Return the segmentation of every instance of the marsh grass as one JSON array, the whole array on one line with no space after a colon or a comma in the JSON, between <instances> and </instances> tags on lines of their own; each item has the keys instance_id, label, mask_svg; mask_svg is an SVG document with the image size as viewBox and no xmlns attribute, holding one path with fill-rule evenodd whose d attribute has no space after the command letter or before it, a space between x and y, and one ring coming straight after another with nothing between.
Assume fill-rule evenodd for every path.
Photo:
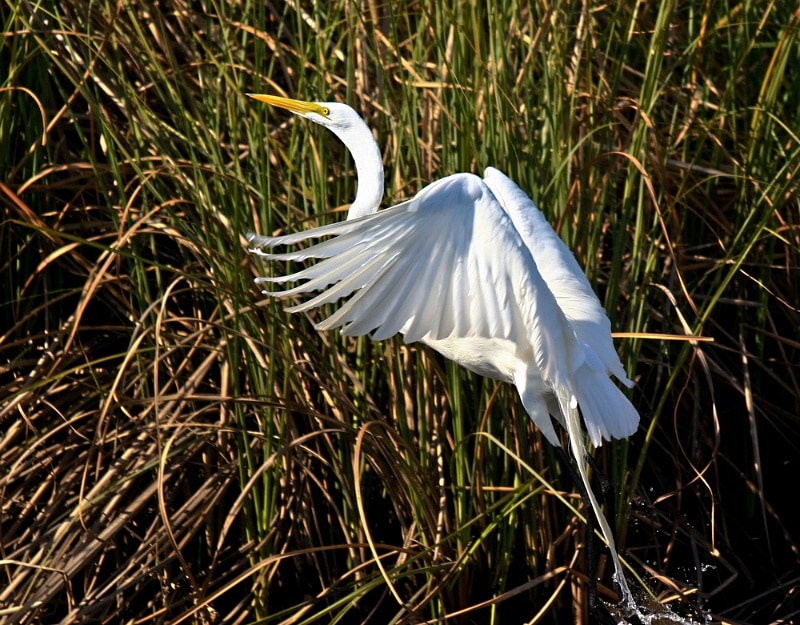
<instances>
[{"instance_id":1,"label":"marsh grass","mask_svg":"<svg viewBox=\"0 0 800 625\"><path fill-rule=\"evenodd\" d=\"M411 196L428 181L453 172L499 166L533 196L585 267L619 332L632 333L617 345L636 386L630 395L644 419L632 441L602 447L595 457L619 488L609 503L627 560L657 596L678 612L729 622L788 622L797 615L800 587L794 481L798 474L798 235L800 15L791 2L648 3L408 3L197 3L42 3L8 0L0 11L1 329L0 340L0 622L261 622L265 623L566 622L585 619L585 573L578 497L510 389L471 375L422 348L314 332L316 316L292 316L258 293L251 279L270 270L245 252L245 231L284 232L340 220L357 187L349 157L332 135L245 99L251 90L350 102L377 132L386 164L388 203ZM714 343L650 339L646 333L712 336Z\"/></svg>"}]
</instances>

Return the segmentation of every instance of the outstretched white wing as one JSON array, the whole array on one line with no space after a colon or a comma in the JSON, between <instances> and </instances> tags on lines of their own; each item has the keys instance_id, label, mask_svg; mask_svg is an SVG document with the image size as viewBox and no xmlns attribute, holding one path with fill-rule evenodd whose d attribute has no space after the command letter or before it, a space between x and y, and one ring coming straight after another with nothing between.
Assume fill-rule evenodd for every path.
<instances>
[{"instance_id":1,"label":"outstretched white wing","mask_svg":"<svg viewBox=\"0 0 800 625\"><path fill-rule=\"evenodd\" d=\"M546 386L568 389L572 396L571 373L581 365L583 354L572 328L543 280L531 254L509 218L483 180L471 174L456 174L429 185L410 201L361 218L281 237L250 237L256 252L274 260L324 259L287 277L259 278L260 282L305 281L296 287L272 295L283 297L320 290L317 296L289 310L302 311L349 297L335 313L318 325L321 330L344 325L343 333L352 335L372 334L376 340L401 332L406 342L423 341L432 345L447 339L485 339L483 358L509 382L521 374L514 367L535 363ZM333 237L303 250L280 254L267 253L260 250L328 236Z\"/></svg>"}]
</instances>

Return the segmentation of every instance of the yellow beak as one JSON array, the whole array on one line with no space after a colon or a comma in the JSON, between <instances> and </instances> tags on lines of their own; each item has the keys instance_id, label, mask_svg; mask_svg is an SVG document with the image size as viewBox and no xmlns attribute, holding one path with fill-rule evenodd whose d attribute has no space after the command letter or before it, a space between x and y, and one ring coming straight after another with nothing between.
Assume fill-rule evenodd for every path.
<instances>
[{"instance_id":1,"label":"yellow beak","mask_svg":"<svg viewBox=\"0 0 800 625\"><path fill-rule=\"evenodd\" d=\"M310 113L315 113L324 117L328 117L328 110L324 107L314 102L310 102L270 95L262 94L246 94L250 97L256 100L302 115Z\"/></svg>"}]
</instances>

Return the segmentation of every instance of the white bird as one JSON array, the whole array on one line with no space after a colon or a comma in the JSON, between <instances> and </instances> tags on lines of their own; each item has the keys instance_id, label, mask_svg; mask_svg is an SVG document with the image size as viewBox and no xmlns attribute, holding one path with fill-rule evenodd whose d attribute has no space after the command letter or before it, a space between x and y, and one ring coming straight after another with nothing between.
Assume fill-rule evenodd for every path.
<instances>
[{"instance_id":1,"label":"white bird","mask_svg":"<svg viewBox=\"0 0 800 625\"><path fill-rule=\"evenodd\" d=\"M306 102L268 95L252 95L255 99L290 111L329 129L340 138L353 156L358 176L357 195L344 222L277 237L247 235L254 252L272 260L297 261L323 259L313 265L286 276L256 278L258 283L305 282L288 290L266 293L283 298L319 290L320 294L287 310L301 312L349 297L334 313L315 327L320 331L343 326L343 334L357 336L371 333L376 341L401 333L406 343L422 342L448 358L481 375L516 385L524 408L551 444L561 446L551 416L564 426L587 494L610 548L624 601L632 601L616 552L612 533L591 489L585 467L587 451L578 408L593 446L632 435L637 429L640 415L608 375L632 387L612 344L610 321L576 260L531 199L515 183L495 168L486 168L483 178L462 172L429 184L411 199L378 212L383 193L383 170L380 152L370 129L351 107L335 102ZM331 237L299 251L273 253L262 250L325 237Z\"/></svg>"}]
</instances>

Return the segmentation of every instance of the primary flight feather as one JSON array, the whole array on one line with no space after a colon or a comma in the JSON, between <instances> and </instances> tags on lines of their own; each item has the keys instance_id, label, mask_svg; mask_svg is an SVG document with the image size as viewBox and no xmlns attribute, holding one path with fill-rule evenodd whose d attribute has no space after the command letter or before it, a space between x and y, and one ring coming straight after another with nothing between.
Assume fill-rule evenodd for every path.
<instances>
[{"instance_id":1,"label":"primary flight feather","mask_svg":"<svg viewBox=\"0 0 800 625\"><path fill-rule=\"evenodd\" d=\"M318 259L315 264L285 276L256 279L260 283L300 282L299 286L269 294L279 298L319 291L319 295L288 309L299 312L344 299L337 311L316 326L320 331L342 326L342 333L354 336L370 334L378 341L400 333L406 342L422 342L448 358L481 375L515 384L524 407L551 444L561 445L551 416L567 429L571 449L615 561L618 581L627 599L630 595L615 553L610 529L593 495L584 468L586 450L578 409L592 444L627 437L636 431L639 419L637 411L609 376L631 386L613 346L608 317L575 259L531 199L515 183L495 168L487 168L483 178L464 172L431 183L410 200L378 211L383 192L383 170L380 152L369 128L352 108L337 102L305 102L267 95L251 95L255 99L280 107L328 128L341 139L352 154L358 175L357 195L344 222L278 237L248 236L255 252L269 259L295 261ZM263 250L325 238L301 251L274 253Z\"/></svg>"}]
</instances>

